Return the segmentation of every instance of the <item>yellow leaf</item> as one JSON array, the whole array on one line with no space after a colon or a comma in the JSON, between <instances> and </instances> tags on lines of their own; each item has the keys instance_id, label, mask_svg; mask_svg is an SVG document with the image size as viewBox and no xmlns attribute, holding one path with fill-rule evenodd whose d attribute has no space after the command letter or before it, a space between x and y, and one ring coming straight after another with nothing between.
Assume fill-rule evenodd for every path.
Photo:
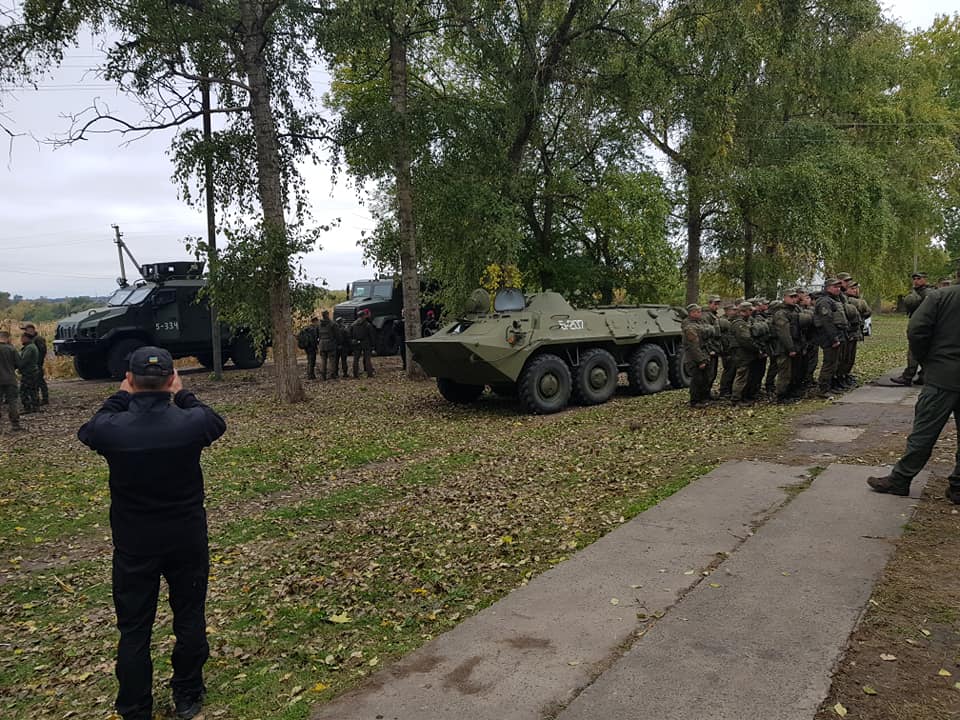
<instances>
[{"instance_id":1,"label":"yellow leaf","mask_svg":"<svg viewBox=\"0 0 960 720\"><path fill-rule=\"evenodd\" d=\"M921 633L925 636L929 637L931 635L931 631L930 631L927 629L921 629Z\"/></svg>"},{"instance_id":2,"label":"yellow leaf","mask_svg":"<svg viewBox=\"0 0 960 720\"><path fill-rule=\"evenodd\" d=\"M369 659L368 665L372 667L378 666L379 662L379 657L375 657L370 660Z\"/></svg>"},{"instance_id":3,"label":"yellow leaf","mask_svg":"<svg viewBox=\"0 0 960 720\"><path fill-rule=\"evenodd\" d=\"M327 685L322 682L318 682L310 689L314 692L318 693L323 691L327 689L329 685Z\"/></svg>"},{"instance_id":4,"label":"yellow leaf","mask_svg":"<svg viewBox=\"0 0 960 720\"><path fill-rule=\"evenodd\" d=\"M718 583L709 583L709 586L712 588L719 588L722 586Z\"/></svg>"},{"instance_id":5,"label":"yellow leaf","mask_svg":"<svg viewBox=\"0 0 960 720\"><path fill-rule=\"evenodd\" d=\"M416 588L411 592L414 594L425 595L430 594L428 590L422 587L418 587L420 588Z\"/></svg>"},{"instance_id":6,"label":"yellow leaf","mask_svg":"<svg viewBox=\"0 0 960 720\"><path fill-rule=\"evenodd\" d=\"M881 660L888 661L894 661L897 659L895 655L885 653L881 653L880 656Z\"/></svg>"},{"instance_id":7,"label":"yellow leaf","mask_svg":"<svg viewBox=\"0 0 960 720\"><path fill-rule=\"evenodd\" d=\"M610 604L613 605L619 605L620 603L620 599L618 598L610 598Z\"/></svg>"},{"instance_id":8,"label":"yellow leaf","mask_svg":"<svg viewBox=\"0 0 960 720\"><path fill-rule=\"evenodd\" d=\"M695 572L695 570L688 570L684 572L684 575L693 575Z\"/></svg>"},{"instance_id":9,"label":"yellow leaf","mask_svg":"<svg viewBox=\"0 0 960 720\"><path fill-rule=\"evenodd\" d=\"M512 536L508 535L507 535L500 537L500 543L510 545L508 544L513 544L513 540Z\"/></svg>"},{"instance_id":10,"label":"yellow leaf","mask_svg":"<svg viewBox=\"0 0 960 720\"><path fill-rule=\"evenodd\" d=\"M340 614L335 614L331 615L327 618L329 622L336 624L340 624L349 623L352 619L345 613Z\"/></svg>"},{"instance_id":11,"label":"yellow leaf","mask_svg":"<svg viewBox=\"0 0 960 720\"><path fill-rule=\"evenodd\" d=\"M960 682L956 682L954 685L954 689L960 691Z\"/></svg>"},{"instance_id":12,"label":"yellow leaf","mask_svg":"<svg viewBox=\"0 0 960 720\"><path fill-rule=\"evenodd\" d=\"M833 709L836 714L841 717L845 717L848 713L847 709L839 702L833 706Z\"/></svg>"},{"instance_id":13,"label":"yellow leaf","mask_svg":"<svg viewBox=\"0 0 960 720\"><path fill-rule=\"evenodd\" d=\"M872 687L868 685L864 685L862 689L865 694L870 695L877 695L877 691Z\"/></svg>"},{"instance_id":14,"label":"yellow leaf","mask_svg":"<svg viewBox=\"0 0 960 720\"><path fill-rule=\"evenodd\" d=\"M952 673L950 671L941 668L938 672L938 676L945 677L951 677Z\"/></svg>"}]
</instances>

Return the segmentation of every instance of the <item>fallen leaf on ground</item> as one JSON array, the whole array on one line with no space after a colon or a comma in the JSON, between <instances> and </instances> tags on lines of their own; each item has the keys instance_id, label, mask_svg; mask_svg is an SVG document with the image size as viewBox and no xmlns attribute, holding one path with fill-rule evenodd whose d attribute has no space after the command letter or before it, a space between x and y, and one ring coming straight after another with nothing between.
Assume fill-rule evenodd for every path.
<instances>
[{"instance_id":1,"label":"fallen leaf on ground","mask_svg":"<svg viewBox=\"0 0 960 720\"><path fill-rule=\"evenodd\" d=\"M921 631L920 631L923 635L928 637L931 635L931 631L927 629L921 629Z\"/></svg>"},{"instance_id":2,"label":"fallen leaf on ground","mask_svg":"<svg viewBox=\"0 0 960 720\"><path fill-rule=\"evenodd\" d=\"M327 618L329 622L336 624L340 624L349 623L352 619L345 613L340 614L335 614L331 615Z\"/></svg>"},{"instance_id":3,"label":"fallen leaf on ground","mask_svg":"<svg viewBox=\"0 0 960 720\"><path fill-rule=\"evenodd\" d=\"M610 604L615 606L619 605L620 601L618 598L611 598L610 603Z\"/></svg>"},{"instance_id":4,"label":"fallen leaf on ground","mask_svg":"<svg viewBox=\"0 0 960 720\"><path fill-rule=\"evenodd\" d=\"M880 656L881 660L888 661L894 661L898 658L894 655L885 653L881 653Z\"/></svg>"},{"instance_id":5,"label":"fallen leaf on ground","mask_svg":"<svg viewBox=\"0 0 960 720\"><path fill-rule=\"evenodd\" d=\"M862 688L864 693L868 695L877 695L877 691L871 686L867 685Z\"/></svg>"},{"instance_id":6,"label":"fallen leaf on ground","mask_svg":"<svg viewBox=\"0 0 960 720\"><path fill-rule=\"evenodd\" d=\"M938 676L945 677L951 677L952 673L950 671L941 668L938 672Z\"/></svg>"},{"instance_id":7,"label":"fallen leaf on ground","mask_svg":"<svg viewBox=\"0 0 960 720\"><path fill-rule=\"evenodd\" d=\"M839 702L833 706L833 709L836 714L841 717L845 717L848 713L847 709Z\"/></svg>"}]
</instances>

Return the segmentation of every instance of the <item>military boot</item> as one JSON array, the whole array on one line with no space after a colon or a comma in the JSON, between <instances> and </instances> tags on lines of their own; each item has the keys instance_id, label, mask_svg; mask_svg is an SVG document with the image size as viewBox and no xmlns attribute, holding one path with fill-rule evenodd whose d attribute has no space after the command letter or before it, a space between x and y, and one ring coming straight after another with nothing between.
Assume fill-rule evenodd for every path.
<instances>
[{"instance_id":1,"label":"military boot","mask_svg":"<svg viewBox=\"0 0 960 720\"><path fill-rule=\"evenodd\" d=\"M900 496L908 497L910 492L909 483L905 485L896 482L890 475L880 477L874 476L868 477L867 483L875 492Z\"/></svg>"},{"instance_id":2,"label":"military boot","mask_svg":"<svg viewBox=\"0 0 960 720\"><path fill-rule=\"evenodd\" d=\"M945 495L946 499L950 500L953 504L960 505L960 484L956 485L948 485L945 491Z\"/></svg>"}]
</instances>

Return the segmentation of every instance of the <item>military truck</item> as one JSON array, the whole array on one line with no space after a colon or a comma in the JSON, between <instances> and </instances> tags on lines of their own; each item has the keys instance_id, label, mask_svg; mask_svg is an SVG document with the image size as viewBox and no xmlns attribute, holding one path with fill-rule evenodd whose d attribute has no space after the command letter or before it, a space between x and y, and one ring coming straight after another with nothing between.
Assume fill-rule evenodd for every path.
<instances>
[{"instance_id":1,"label":"military truck","mask_svg":"<svg viewBox=\"0 0 960 720\"><path fill-rule=\"evenodd\" d=\"M352 323L359 315L361 311L370 310L372 324L377 332L375 351L377 355L386 356L398 354L400 346L400 336L395 325L402 320L403 298L401 285L398 279L375 278L355 281L348 286L348 300L333 306L333 317L334 321L342 318L345 323ZM427 310L433 310L438 317L440 309L437 305L421 304L421 324L425 319ZM421 293L429 290L428 283L421 283Z\"/></svg>"},{"instance_id":2,"label":"military truck","mask_svg":"<svg viewBox=\"0 0 960 720\"><path fill-rule=\"evenodd\" d=\"M141 280L129 285L121 273L120 286L109 299L106 306L76 313L58 322L53 345L55 354L71 356L78 376L84 379L121 378L127 369L129 354L146 344L166 348L174 358L195 357L204 367L213 367L211 319L209 305L198 293L207 284L203 276L203 262L165 262L140 266ZM239 368L257 368L264 362L264 348L256 347L250 334L234 331L222 324L221 339L223 361L230 359Z\"/></svg>"},{"instance_id":3,"label":"military truck","mask_svg":"<svg viewBox=\"0 0 960 720\"><path fill-rule=\"evenodd\" d=\"M526 297L518 290L508 289L497 292L491 311L490 296L485 290L474 290L466 314L430 337L408 342L414 358L429 375L437 378L437 387L444 398L455 403L476 402L488 385L495 394L516 396L526 411L542 415L564 409L571 401L587 406L608 401L617 389L620 372L626 373L631 394L652 394L670 387L689 387L690 378L684 370L681 334L682 309L663 305L614 306L583 310L574 309L559 293L546 292Z\"/></svg>"}]
</instances>

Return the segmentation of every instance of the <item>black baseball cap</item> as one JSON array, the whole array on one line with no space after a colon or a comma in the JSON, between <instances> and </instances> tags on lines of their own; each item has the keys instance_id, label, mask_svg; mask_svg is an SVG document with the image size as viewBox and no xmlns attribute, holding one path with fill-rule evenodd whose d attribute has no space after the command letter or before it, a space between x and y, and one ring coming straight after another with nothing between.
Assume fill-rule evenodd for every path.
<instances>
[{"instance_id":1,"label":"black baseball cap","mask_svg":"<svg viewBox=\"0 0 960 720\"><path fill-rule=\"evenodd\" d=\"M923 272L916 272L911 275L912 278L916 279L923 278L927 278L927 273Z\"/></svg>"},{"instance_id":2,"label":"black baseball cap","mask_svg":"<svg viewBox=\"0 0 960 720\"><path fill-rule=\"evenodd\" d=\"M129 364L129 370L133 375L142 376L167 376L173 374L174 370L173 359L169 352L165 349L153 346L145 346L136 350L130 355Z\"/></svg>"}]
</instances>

